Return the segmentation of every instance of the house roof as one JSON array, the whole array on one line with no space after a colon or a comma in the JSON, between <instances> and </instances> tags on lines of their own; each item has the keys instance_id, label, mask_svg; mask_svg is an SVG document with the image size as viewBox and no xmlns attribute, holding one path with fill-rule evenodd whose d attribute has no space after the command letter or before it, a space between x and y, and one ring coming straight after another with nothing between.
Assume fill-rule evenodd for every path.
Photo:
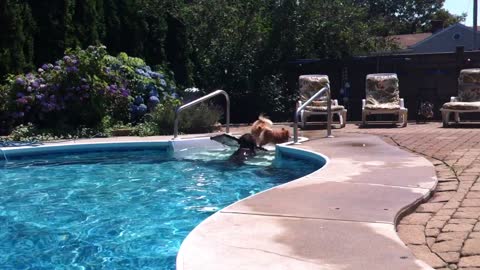
<instances>
[{"instance_id":1,"label":"house roof","mask_svg":"<svg viewBox=\"0 0 480 270\"><path fill-rule=\"evenodd\" d=\"M400 48L401 49L406 49L426 39L431 36L432 36L432 33L417 33L415 34L394 35L392 35L387 37L387 39L396 42Z\"/></svg>"}]
</instances>

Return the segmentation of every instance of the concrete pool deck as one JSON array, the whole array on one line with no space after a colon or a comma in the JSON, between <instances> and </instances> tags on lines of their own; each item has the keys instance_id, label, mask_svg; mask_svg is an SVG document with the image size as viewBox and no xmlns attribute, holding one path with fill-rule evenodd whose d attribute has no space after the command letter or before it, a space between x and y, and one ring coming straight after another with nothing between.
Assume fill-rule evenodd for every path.
<instances>
[{"instance_id":1,"label":"concrete pool deck","mask_svg":"<svg viewBox=\"0 0 480 270\"><path fill-rule=\"evenodd\" d=\"M317 131L317 137L296 147L321 153L330 158L330 162L322 169L310 175L240 201L214 214L194 229L184 242L177 259L177 270L210 269L343 269L433 269L425 263L414 256L411 251L400 239L395 230L396 218L411 206L417 204L426 199L437 183L434 166L424 158L392 146L375 136L358 134L338 133L334 139L318 137L321 131Z\"/></svg>"}]
</instances>

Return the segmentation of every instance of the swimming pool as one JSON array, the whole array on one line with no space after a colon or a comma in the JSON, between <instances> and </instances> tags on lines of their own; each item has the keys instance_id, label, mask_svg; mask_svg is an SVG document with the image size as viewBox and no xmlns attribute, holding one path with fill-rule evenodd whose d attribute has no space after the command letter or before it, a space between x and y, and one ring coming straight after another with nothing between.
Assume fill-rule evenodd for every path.
<instances>
[{"instance_id":1,"label":"swimming pool","mask_svg":"<svg viewBox=\"0 0 480 270\"><path fill-rule=\"evenodd\" d=\"M180 157L164 147L148 148L129 147L114 151L110 150L79 152L38 153L34 155L10 155L10 159L0 170L0 269L175 269L175 258L182 241L197 224L216 211L242 198L313 172L323 165L321 163L285 157L275 161L273 153L263 153L249 163L239 166L226 161L233 149L220 149L196 152L186 151Z\"/></svg>"}]
</instances>

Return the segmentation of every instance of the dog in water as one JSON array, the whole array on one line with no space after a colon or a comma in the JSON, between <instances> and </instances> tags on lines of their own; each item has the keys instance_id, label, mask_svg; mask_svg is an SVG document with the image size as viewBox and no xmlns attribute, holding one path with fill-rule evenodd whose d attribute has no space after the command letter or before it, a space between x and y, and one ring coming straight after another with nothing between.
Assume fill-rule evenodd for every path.
<instances>
[{"instance_id":1,"label":"dog in water","mask_svg":"<svg viewBox=\"0 0 480 270\"><path fill-rule=\"evenodd\" d=\"M273 122L269 119L262 115L260 115L258 119L253 124L251 128L251 133L255 139L258 146L262 146L270 143L275 144L287 142L289 139L290 135L289 131L283 128L279 129L273 129Z\"/></svg>"},{"instance_id":2,"label":"dog in water","mask_svg":"<svg viewBox=\"0 0 480 270\"><path fill-rule=\"evenodd\" d=\"M230 156L229 161L231 161L235 163L240 164L252 157L256 155L256 141L253 135L249 133L242 135L238 140L239 148Z\"/></svg>"}]
</instances>

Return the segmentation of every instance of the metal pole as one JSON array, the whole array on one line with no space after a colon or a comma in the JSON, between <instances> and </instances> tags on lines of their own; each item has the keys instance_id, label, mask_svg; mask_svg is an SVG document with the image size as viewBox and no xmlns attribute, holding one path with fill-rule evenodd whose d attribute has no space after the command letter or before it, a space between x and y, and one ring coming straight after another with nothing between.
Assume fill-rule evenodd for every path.
<instances>
[{"instance_id":1,"label":"metal pole","mask_svg":"<svg viewBox=\"0 0 480 270\"><path fill-rule=\"evenodd\" d=\"M332 119L331 96L330 86L331 85L327 84L327 122L327 137L329 138L333 138L332 132L331 131Z\"/></svg>"},{"instance_id":2,"label":"metal pole","mask_svg":"<svg viewBox=\"0 0 480 270\"><path fill-rule=\"evenodd\" d=\"M477 20L478 4L478 0L474 0L473 20L473 46L472 50L477 50Z\"/></svg>"},{"instance_id":3,"label":"metal pole","mask_svg":"<svg viewBox=\"0 0 480 270\"><path fill-rule=\"evenodd\" d=\"M225 95L226 101L226 131L227 135L229 133L230 125L230 100L228 94L225 93L227 92L223 92L224 97Z\"/></svg>"},{"instance_id":4,"label":"metal pole","mask_svg":"<svg viewBox=\"0 0 480 270\"><path fill-rule=\"evenodd\" d=\"M178 114L178 108L180 107L177 107L175 111L174 126L174 139L177 138L178 134L178 125L179 121L178 116L179 112Z\"/></svg>"},{"instance_id":5,"label":"metal pole","mask_svg":"<svg viewBox=\"0 0 480 270\"><path fill-rule=\"evenodd\" d=\"M294 123L293 130L294 140L294 144L298 143L298 103L296 103L294 115Z\"/></svg>"}]
</instances>

